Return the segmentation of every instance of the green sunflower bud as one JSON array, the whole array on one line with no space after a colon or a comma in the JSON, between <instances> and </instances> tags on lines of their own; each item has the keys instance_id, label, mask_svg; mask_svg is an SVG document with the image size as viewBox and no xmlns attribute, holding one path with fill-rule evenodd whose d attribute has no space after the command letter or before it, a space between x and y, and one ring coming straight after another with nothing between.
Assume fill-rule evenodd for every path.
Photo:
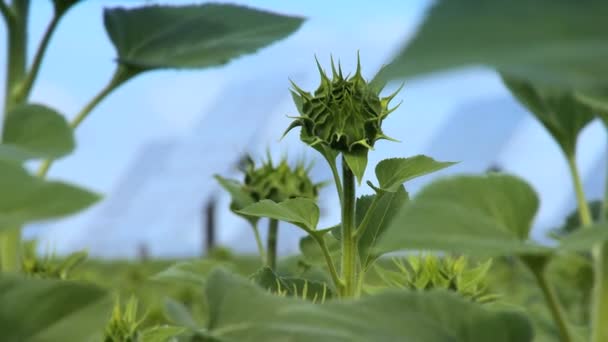
<instances>
[{"instance_id":1,"label":"green sunflower bud","mask_svg":"<svg viewBox=\"0 0 608 342\"><path fill-rule=\"evenodd\" d=\"M309 169L301 162L296 165L294 169L290 167L286 159L282 159L279 164L275 167L270 158L259 167L257 169L252 159L247 160L244 170L245 176L244 178L243 191L249 195L255 202L267 199L277 202L281 202L291 198L302 197L313 199L317 199L320 184L316 184L311 181L308 175Z\"/></svg>"},{"instance_id":2,"label":"green sunflower bud","mask_svg":"<svg viewBox=\"0 0 608 342\"><path fill-rule=\"evenodd\" d=\"M372 149L376 141L381 139L394 140L383 134L381 127L383 120L399 106L389 109L389 103L401 88L389 96L380 98L381 87L377 87L373 82L368 83L361 75L360 60L358 56L356 73L351 77L344 77L340 65L337 71L332 58L331 64L333 77L331 81L317 62L321 78L321 85L312 93L306 92L292 82L293 89L292 93L294 101L300 114L287 129L285 134L295 127L301 126L301 140L311 146L322 144L336 151L347 153Z\"/></svg>"}]
</instances>

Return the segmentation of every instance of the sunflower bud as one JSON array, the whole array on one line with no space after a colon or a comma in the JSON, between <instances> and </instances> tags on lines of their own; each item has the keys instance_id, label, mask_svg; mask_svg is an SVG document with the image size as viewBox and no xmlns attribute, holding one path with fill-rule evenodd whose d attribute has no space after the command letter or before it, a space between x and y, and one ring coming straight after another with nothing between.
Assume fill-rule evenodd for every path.
<instances>
[{"instance_id":1,"label":"sunflower bud","mask_svg":"<svg viewBox=\"0 0 608 342\"><path fill-rule=\"evenodd\" d=\"M285 133L296 127L301 126L301 140L311 146L321 144L339 152L351 152L363 149L367 150L372 149L376 141L382 139L393 140L383 134L381 127L382 121L399 106L388 109L389 103L399 90L387 97L380 97L381 88L369 83L362 77L359 57L358 56L356 73L351 77L344 77L340 66L337 71L332 59L331 63L332 71L331 81L317 62L321 80L320 86L312 93L306 92L292 82L293 89L292 93L294 101L300 114L288 128Z\"/></svg>"},{"instance_id":2,"label":"sunflower bud","mask_svg":"<svg viewBox=\"0 0 608 342\"><path fill-rule=\"evenodd\" d=\"M247 193L255 202L268 199L278 203L291 198L302 197L313 199L317 198L320 185L312 182L308 175L309 168L302 163L298 163L293 169L289 166L286 159L282 159L280 163L275 167L270 159L257 168L252 160L248 159L244 169L245 177L243 187L243 191Z\"/></svg>"}]
</instances>

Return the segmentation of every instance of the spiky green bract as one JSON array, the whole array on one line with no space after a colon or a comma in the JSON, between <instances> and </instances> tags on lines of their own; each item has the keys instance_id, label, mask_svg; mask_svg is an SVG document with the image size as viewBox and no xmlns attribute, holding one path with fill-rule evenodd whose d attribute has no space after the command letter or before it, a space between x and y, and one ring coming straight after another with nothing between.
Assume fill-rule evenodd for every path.
<instances>
[{"instance_id":1,"label":"spiky green bract","mask_svg":"<svg viewBox=\"0 0 608 342\"><path fill-rule=\"evenodd\" d=\"M487 275L492 263L490 259L473 267L465 256L454 257L450 256L440 257L430 254L425 255L410 256L405 259L401 258L393 258L395 270L377 268L378 273L387 285L392 287L405 288L413 290L424 290L443 289L453 291L470 300L482 303L494 301L498 296L487 292Z\"/></svg>"},{"instance_id":2,"label":"spiky green bract","mask_svg":"<svg viewBox=\"0 0 608 342\"><path fill-rule=\"evenodd\" d=\"M368 82L362 77L359 56L357 68L353 77L344 77L340 67L336 68L332 59L332 80L328 77L317 62L321 79L321 85L312 93L306 92L292 82L293 89L292 93L294 101L300 114L287 129L285 134L295 127L301 126L301 140L311 146L324 145L335 151L349 153L372 149L376 141L382 139L393 140L382 133L381 125L383 120L399 106L388 108L390 102L400 89L394 93L384 98L379 95L382 89Z\"/></svg>"},{"instance_id":3,"label":"spiky green bract","mask_svg":"<svg viewBox=\"0 0 608 342\"><path fill-rule=\"evenodd\" d=\"M309 169L304 162L297 163L295 167L291 167L284 157L277 166L274 166L272 161L269 157L260 167L256 167L254 160L248 159L244 169L245 176L243 186L243 191L249 195L256 202L267 199L278 203L289 199L301 197L313 199L316 199L321 185L313 183L308 174Z\"/></svg>"},{"instance_id":4,"label":"spiky green bract","mask_svg":"<svg viewBox=\"0 0 608 342\"><path fill-rule=\"evenodd\" d=\"M117 297L110 321L106 327L103 342L135 342L140 341L140 327L143 320L139 318L137 313L138 309L138 300L132 295L123 308L123 307L119 298Z\"/></svg>"}]
</instances>

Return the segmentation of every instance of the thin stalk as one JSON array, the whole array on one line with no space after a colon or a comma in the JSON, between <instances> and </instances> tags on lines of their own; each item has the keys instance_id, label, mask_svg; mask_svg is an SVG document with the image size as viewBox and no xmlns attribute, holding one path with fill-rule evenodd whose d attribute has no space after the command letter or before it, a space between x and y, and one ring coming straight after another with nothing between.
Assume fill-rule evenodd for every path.
<instances>
[{"instance_id":1,"label":"thin stalk","mask_svg":"<svg viewBox=\"0 0 608 342\"><path fill-rule=\"evenodd\" d=\"M594 247L593 251L594 261L594 273L593 300L591 316L592 324L592 342L603 342L608 341L608 243L604 243Z\"/></svg>"},{"instance_id":2,"label":"thin stalk","mask_svg":"<svg viewBox=\"0 0 608 342\"><path fill-rule=\"evenodd\" d=\"M574 341L566 320L566 314L552 286L548 282L542 271L531 267L530 268L540 289L545 299L554 321L556 323L560 336L561 342L569 342Z\"/></svg>"},{"instance_id":3,"label":"thin stalk","mask_svg":"<svg viewBox=\"0 0 608 342\"><path fill-rule=\"evenodd\" d=\"M358 278L357 273L357 241L355 235L355 205L356 201L355 184L355 178L347 163L343 159L342 163L343 175L342 173L343 189L342 218L341 226L342 232L341 236L342 260L341 268L344 285L342 297L352 297L356 296L357 282Z\"/></svg>"},{"instance_id":4,"label":"thin stalk","mask_svg":"<svg viewBox=\"0 0 608 342\"><path fill-rule=\"evenodd\" d=\"M70 123L70 127L74 130L84 121L96 106L114 90L134 76L136 72L121 66L119 66L108 84L88 103L83 108ZM38 177L45 178L54 160L50 159L46 159L41 165L37 173Z\"/></svg>"},{"instance_id":5,"label":"thin stalk","mask_svg":"<svg viewBox=\"0 0 608 342\"><path fill-rule=\"evenodd\" d=\"M326 159L330 167L334 180L339 197L341 207L343 204L343 193L342 184L336 164L335 159L333 161L326 157ZM326 156L323 153L324 157Z\"/></svg>"},{"instance_id":6,"label":"thin stalk","mask_svg":"<svg viewBox=\"0 0 608 342\"><path fill-rule=\"evenodd\" d=\"M269 219L269 226L267 240L267 266L273 270L276 270L277 252L278 227L278 220L274 219Z\"/></svg>"},{"instance_id":7,"label":"thin stalk","mask_svg":"<svg viewBox=\"0 0 608 342\"><path fill-rule=\"evenodd\" d=\"M27 75L23 82L18 88L15 93L16 101L20 102L28 98L34 83L37 77L45 54L52 36L62 16L55 14L46 29L36 52L33 62Z\"/></svg>"},{"instance_id":8,"label":"thin stalk","mask_svg":"<svg viewBox=\"0 0 608 342\"><path fill-rule=\"evenodd\" d=\"M5 229L0 236L0 270L3 272L19 272L21 268L21 227L13 227L15 228Z\"/></svg>"},{"instance_id":9,"label":"thin stalk","mask_svg":"<svg viewBox=\"0 0 608 342\"><path fill-rule=\"evenodd\" d=\"M323 237L313 232L309 235L317 242L322 251L332 279L337 290L341 294L344 284L341 280L335 267L334 262L329 251L329 250Z\"/></svg>"},{"instance_id":10,"label":"thin stalk","mask_svg":"<svg viewBox=\"0 0 608 342\"><path fill-rule=\"evenodd\" d=\"M608 341L608 251L608 243L602 243L601 245L594 247L594 271L593 302L591 311L592 336L591 341L594 342ZM606 177L605 191L600 219L604 223L608 222L608 173Z\"/></svg>"},{"instance_id":11,"label":"thin stalk","mask_svg":"<svg viewBox=\"0 0 608 342\"><path fill-rule=\"evenodd\" d=\"M575 155L569 155L566 157L571 175L576 194L576 200L577 198L579 216L582 226L589 226L592 222L592 218L590 210L585 196L579 171L575 161Z\"/></svg>"},{"instance_id":12,"label":"thin stalk","mask_svg":"<svg viewBox=\"0 0 608 342\"><path fill-rule=\"evenodd\" d=\"M3 0L0 0L0 13L8 25L8 22L12 20L12 14L10 10L6 4Z\"/></svg>"},{"instance_id":13,"label":"thin stalk","mask_svg":"<svg viewBox=\"0 0 608 342\"><path fill-rule=\"evenodd\" d=\"M258 252L262 261L262 265L266 263L266 259L265 250L260 236L259 231L257 224L257 223L251 225L253 230L258 250Z\"/></svg>"},{"instance_id":14,"label":"thin stalk","mask_svg":"<svg viewBox=\"0 0 608 342\"><path fill-rule=\"evenodd\" d=\"M608 309L608 243L603 243L592 247L592 253L594 268L594 272L593 299L591 307L592 332L591 342L601 342L608 341ZM574 156L568 156L568 162L575 188L579 211L580 220L583 227L591 225L593 220L591 214L584 192L578 169L576 165ZM604 200L602 220L606 220L606 201L608 201L608 184Z\"/></svg>"}]
</instances>

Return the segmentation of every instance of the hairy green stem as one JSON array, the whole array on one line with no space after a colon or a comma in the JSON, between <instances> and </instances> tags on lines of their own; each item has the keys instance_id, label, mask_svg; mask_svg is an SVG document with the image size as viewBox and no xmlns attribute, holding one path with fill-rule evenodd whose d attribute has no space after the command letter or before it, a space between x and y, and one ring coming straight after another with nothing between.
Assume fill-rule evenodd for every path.
<instances>
[{"instance_id":1,"label":"hairy green stem","mask_svg":"<svg viewBox=\"0 0 608 342\"><path fill-rule=\"evenodd\" d=\"M608 251L608 243L604 242L598 246L595 246L593 250L594 262L594 270L593 301L591 314L592 336L591 341L594 342L608 341ZM607 173L603 202L600 219L604 223L608 222L608 175Z\"/></svg>"},{"instance_id":2,"label":"hairy green stem","mask_svg":"<svg viewBox=\"0 0 608 342\"><path fill-rule=\"evenodd\" d=\"M608 341L608 247L608 243L603 243L592 247L592 253L594 268L594 280L591 310L591 326L592 342L601 342ZM583 227L591 225L593 221L591 213L584 192L580 175L575 160L574 156L568 156L567 159L575 188L579 211L580 222ZM607 185L603 208L602 220L606 220L605 213L606 202L608 197L608 185Z\"/></svg>"},{"instance_id":3,"label":"hairy green stem","mask_svg":"<svg viewBox=\"0 0 608 342\"><path fill-rule=\"evenodd\" d=\"M342 232L341 236L342 258L341 268L344 285L342 297L355 297L357 293L357 282L358 278L357 265L357 246L355 232L355 206L356 202L355 183L355 176L344 159L342 162L343 176L342 174L343 188L342 219L341 226Z\"/></svg>"},{"instance_id":4,"label":"hairy green stem","mask_svg":"<svg viewBox=\"0 0 608 342\"><path fill-rule=\"evenodd\" d=\"M543 271L533 267L529 267L546 301L548 307L557 326L560 336L560 340L563 342L569 342L574 341L566 320L566 314L552 286L548 283Z\"/></svg>"},{"instance_id":5,"label":"hairy green stem","mask_svg":"<svg viewBox=\"0 0 608 342\"><path fill-rule=\"evenodd\" d=\"M317 242L322 251L332 279L334 283L336 290L337 288L338 293L342 293L344 287L344 283L342 282L336 269L332 258L326 243L323 237L318 234L311 232L310 234L313 239Z\"/></svg>"},{"instance_id":6,"label":"hairy green stem","mask_svg":"<svg viewBox=\"0 0 608 342\"><path fill-rule=\"evenodd\" d=\"M119 66L108 84L88 103L83 108L70 123L70 127L75 130L101 101L107 97L114 90L127 81L137 73L123 66ZM53 162L53 159L46 159L41 165L37 173L38 177L45 178Z\"/></svg>"},{"instance_id":7,"label":"hairy green stem","mask_svg":"<svg viewBox=\"0 0 608 342\"><path fill-rule=\"evenodd\" d=\"M14 0L10 9L3 5L2 14L6 16L8 45L7 48L7 62L5 92L5 103L1 120L5 119L6 115L11 108L18 104L15 94L16 89L25 76L26 72L27 54L27 29L29 13L29 0ZM18 272L21 267L21 227L12 227L4 230L0 234L0 270L7 272ZM2 132L0 132L0 143L2 139Z\"/></svg>"},{"instance_id":8,"label":"hairy green stem","mask_svg":"<svg viewBox=\"0 0 608 342\"><path fill-rule=\"evenodd\" d=\"M278 230L278 226L279 222L275 219L269 219L269 226L267 240L267 266L273 270L277 269L276 268L277 256L277 248Z\"/></svg>"},{"instance_id":9,"label":"hairy green stem","mask_svg":"<svg viewBox=\"0 0 608 342\"><path fill-rule=\"evenodd\" d=\"M262 261L262 265L266 263L266 259L265 250L260 236L259 231L257 224L257 223L251 225L253 230L259 255Z\"/></svg>"},{"instance_id":10,"label":"hairy green stem","mask_svg":"<svg viewBox=\"0 0 608 342\"><path fill-rule=\"evenodd\" d=\"M12 14L7 21L8 46L7 51L7 62L5 92L5 114L14 106L18 104L15 95L19 84L24 79L26 74L27 54L27 30L29 10L29 2L25 1L15 1L12 6L12 9L8 12Z\"/></svg>"},{"instance_id":11,"label":"hairy green stem","mask_svg":"<svg viewBox=\"0 0 608 342\"><path fill-rule=\"evenodd\" d=\"M22 84L15 90L15 97L17 102L24 101L28 98L37 77L45 54L52 36L61 18L60 15L55 14L46 29L35 55L30 69Z\"/></svg>"}]
</instances>

